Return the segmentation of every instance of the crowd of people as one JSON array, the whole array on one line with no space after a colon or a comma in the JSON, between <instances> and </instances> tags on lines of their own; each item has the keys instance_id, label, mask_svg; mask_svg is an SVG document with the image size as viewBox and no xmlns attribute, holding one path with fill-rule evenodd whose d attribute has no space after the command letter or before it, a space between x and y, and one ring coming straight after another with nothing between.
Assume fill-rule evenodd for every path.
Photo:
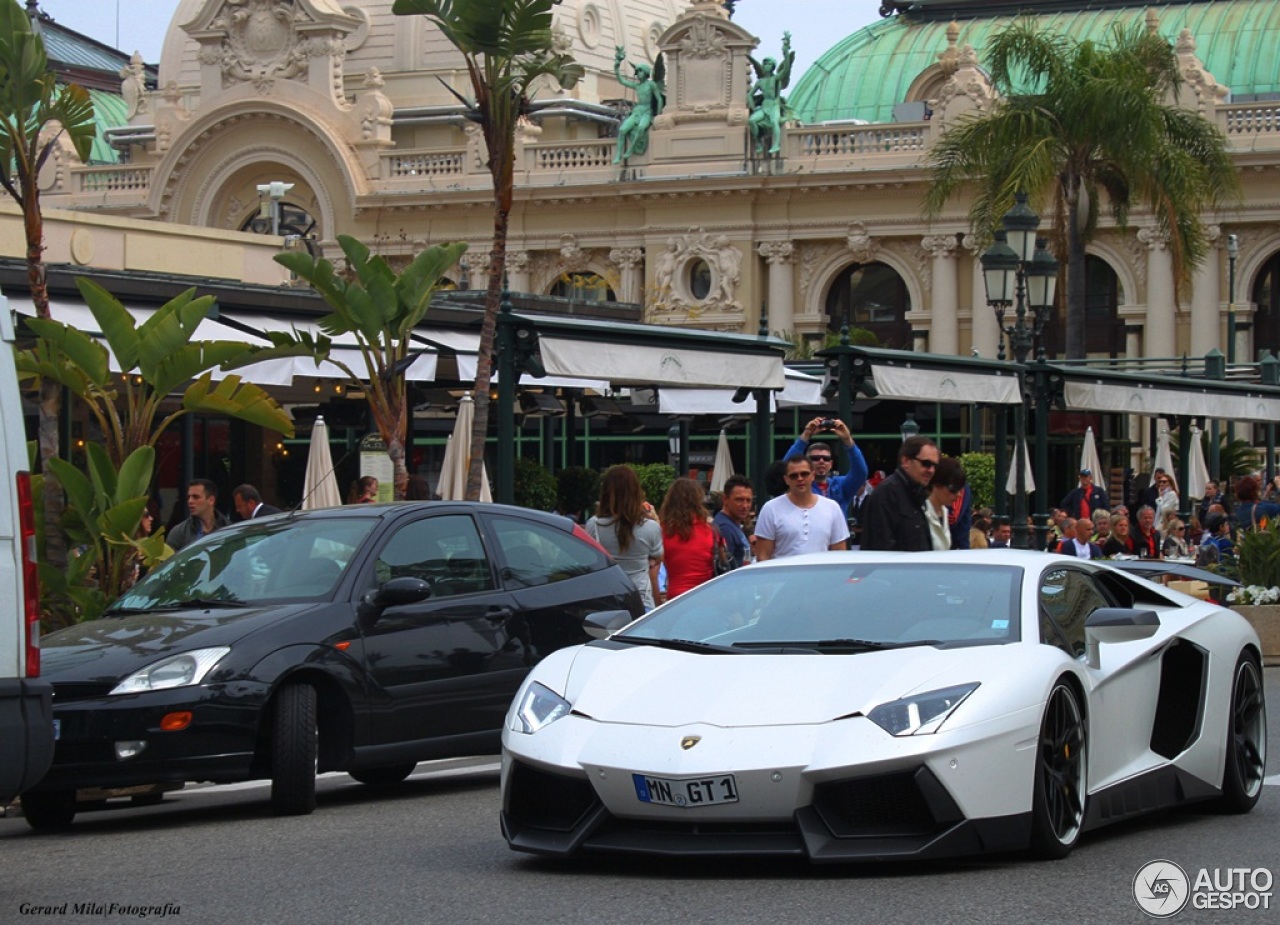
<instances>
[{"instance_id":1,"label":"crowd of people","mask_svg":"<svg viewBox=\"0 0 1280 925\"><path fill-rule=\"evenodd\" d=\"M986 506L974 510L967 474L958 459L944 456L928 436L910 436L901 443L893 472L872 474L845 421L819 416L809 421L782 459L765 474L766 499L756 514L755 488L747 476L734 475L708 500L699 481L677 477L657 508L646 497L634 468L614 465L602 475L597 510L584 527L619 564L638 589L647 610L727 570L757 562L816 552L855 549L909 552L1012 547L1013 523ZM1126 504L1112 504L1090 469L1080 468L1077 483L1050 513L1044 550L1081 559L1127 558L1184 560L1207 566L1233 558L1239 531L1259 528L1280 515L1280 475L1264 488L1258 475L1236 480L1233 505L1217 480L1208 480L1188 518L1180 516L1181 496L1173 474L1157 467L1148 486L1139 493L1134 514ZM217 508L217 484L207 479L193 479L186 490L187 516L172 526L166 540L175 551L231 522ZM232 505L239 520L279 513L251 484L235 488ZM352 484L347 503L369 503L377 499L378 481L364 475ZM158 511L152 511L143 528L150 533ZM844 472L837 468L837 440L844 459Z\"/></svg>"}]
</instances>

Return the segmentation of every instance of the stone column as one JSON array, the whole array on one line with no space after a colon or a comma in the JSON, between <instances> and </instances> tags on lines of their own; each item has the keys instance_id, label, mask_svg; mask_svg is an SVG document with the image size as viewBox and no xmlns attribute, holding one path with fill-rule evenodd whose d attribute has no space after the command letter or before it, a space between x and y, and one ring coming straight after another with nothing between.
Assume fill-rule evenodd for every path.
<instances>
[{"instance_id":1,"label":"stone column","mask_svg":"<svg viewBox=\"0 0 1280 925\"><path fill-rule=\"evenodd\" d=\"M757 249L757 254L765 260L768 266L767 300L768 326L770 332L791 332L794 337L794 276L795 248L791 241L762 242Z\"/></svg>"},{"instance_id":2,"label":"stone column","mask_svg":"<svg viewBox=\"0 0 1280 925\"><path fill-rule=\"evenodd\" d=\"M609 253L609 259L620 271L618 290L616 294L619 301L626 303L641 303L642 267L645 252L642 247L613 248Z\"/></svg>"},{"instance_id":3,"label":"stone column","mask_svg":"<svg viewBox=\"0 0 1280 925\"><path fill-rule=\"evenodd\" d=\"M1169 358L1176 355L1176 324L1174 283L1172 276L1172 262L1168 247L1167 236L1155 228L1141 228L1137 234L1138 240L1148 248L1147 310L1145 329L1145 357Z\"/></svg>"},{"instance_id":4,"label":"stone column","mask_svg":"<svg viewBox=\"0 0 1280 925\"><path fill-rule=\"evenodd\" d=\"M1224 349L1220 346L1222 339L1220 320L1221 312L1220 306L1222 249L1218 245L1222 240L1219 225L1206 228L1209 239L1214 245L1204 263L1196 272L1193 283L1194 287L1190 309L1190 341L1189 354L1193 357L1202 357L1212 348Z\"/></svg>"},{"instance_id":5,"label":"stone column","mask_svg":"<svg viewBox=\"0 0 1280 925\"><path fill-rule=\"evenodd\" d=\"M973 254L973 263L971 293L972 315L971 341L973 346L984 359L995 359L998 355L1003 334L1000 329L993 310L987 303L985 286L980 259L983 248L976 237L972 235L965 235L962 242L964 247Z\"/></svg>"},{"instance_id":6,"label":"stone column","mask_svg":"<svg viewBox=\"0 0 1280 925\"><path fill-rule=\"evenodd\" d=\"M515 293L530 294L530 254L526 251L512 251L506 255L506 270L509 290Z\"/></svg>"},{"instance_id":7,"label":"stone column","mask_svg":"<svg viewBox=\"0 0 1280 925\"><path fill-rule=\"evenodd\" d=\"M930 353L956 355L959 349L958 328L958 291L957 262L955 258L957 239L955 234L925 236L921 241L921 246L932 258L932 291L930 308L931 324L929 342Z\"/></svg>"}]
</instances>

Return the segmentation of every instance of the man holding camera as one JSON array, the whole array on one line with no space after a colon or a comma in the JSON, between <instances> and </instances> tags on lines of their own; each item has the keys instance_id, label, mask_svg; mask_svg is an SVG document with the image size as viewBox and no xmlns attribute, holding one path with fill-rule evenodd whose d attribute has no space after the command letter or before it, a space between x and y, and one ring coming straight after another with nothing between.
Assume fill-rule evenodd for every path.
<instances>
[{"instance_id":1,"label":"man holding camera","mask_svg":"<svg viewBox=\"0 0 1280 925\"><path fill-rule=\"evenodd\" d=\"M847 518L850 503L866 480L868 472L866 461L845 423L839 419L818 417L810 421L792 446L783 457L783 463L802 457L807 458L814 472L812 493L829 498L838 504ZM849 462L848 472L844 474L833 474L834 463L833 450L828 442L814 440L815 434L826 431L836 434L845 446Z\"/></svg>"}]
</instances>

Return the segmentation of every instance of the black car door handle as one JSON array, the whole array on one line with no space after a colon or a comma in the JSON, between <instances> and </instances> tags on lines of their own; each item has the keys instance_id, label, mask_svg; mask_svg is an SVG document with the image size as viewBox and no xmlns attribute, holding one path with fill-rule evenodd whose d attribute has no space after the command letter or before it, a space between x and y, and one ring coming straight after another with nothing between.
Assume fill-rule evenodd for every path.
<instances>
[{"instance_id":1,"label":"black car door handle","mask_svg":"<svg viewBox=\"0 0 1280 925\"><path fill-rule=\"evenodd\" d=\"M484 619L495 624L500 624L506 622L513 614L512 608L498 607L491 607L485 615Z\"/></svg>"}]
</instances>

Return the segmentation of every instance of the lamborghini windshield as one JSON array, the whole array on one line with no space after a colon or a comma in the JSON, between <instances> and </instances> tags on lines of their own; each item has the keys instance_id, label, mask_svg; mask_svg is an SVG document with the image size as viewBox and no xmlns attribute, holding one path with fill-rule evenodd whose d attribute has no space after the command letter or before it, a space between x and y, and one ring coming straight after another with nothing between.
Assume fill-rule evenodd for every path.
<instances>
[{"instance_id":1,"label":"lamborghini windshield","mask_svg":"<svg viewBox=\"0 0 1280 925\"><path fill-rule=\"evenodd\" d=\"M1004 643L1019 640L1018 599L1023 570L1012 566L962 563L917 563L908 561L851 564L841 563L741 568L722 579L688 591L612 638L637 644L667 643L726 653L802 648L820 652L843 652L925 645L959 646Z\"/></svg>"}]
</instances>

